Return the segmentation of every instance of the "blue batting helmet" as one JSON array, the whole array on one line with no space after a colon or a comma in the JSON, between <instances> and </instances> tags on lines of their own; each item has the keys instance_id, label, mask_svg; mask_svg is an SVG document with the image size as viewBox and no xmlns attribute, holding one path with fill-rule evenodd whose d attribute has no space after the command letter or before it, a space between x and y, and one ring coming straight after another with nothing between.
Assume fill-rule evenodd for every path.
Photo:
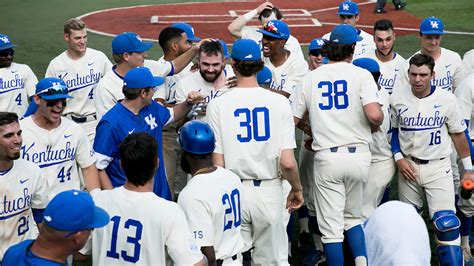
<instances>
[{"instance_id":1,"label":"blue batting helmet","mask_svg":"<svg viewBox=\"0 0 474 266\"><path fill-rule=\"evenodd\" d=\"M180 145L183 150L189 153L196 154L205 154L212 153L215 148L215 139L213 131L207 123L198 120L194 120L186 123L179 131L178 137L178 141Z\"/></svg>"}]
</instances>

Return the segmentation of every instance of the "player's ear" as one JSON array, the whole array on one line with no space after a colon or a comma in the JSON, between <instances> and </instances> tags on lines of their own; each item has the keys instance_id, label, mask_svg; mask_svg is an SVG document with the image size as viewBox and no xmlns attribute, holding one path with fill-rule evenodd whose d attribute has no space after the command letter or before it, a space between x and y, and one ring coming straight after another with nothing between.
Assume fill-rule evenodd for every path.
<instances>
[{"instance_id":1,"label":"player's ear","mask_svg":"<svg viewBox=\"0 0 474 266\"><path fill-rule=\"evenodd\" d=\"M37 95L33 95L33 100L36 105L40 105L41 103L41 98Z\"/></svg>"},{"instance_id":2,"label":"player's ear","mask_svg":"<svg viewBox=\"0 0 474 266\"><path fill-rule=\"evenodd\" d=\"M360 17L361 16L357 15L355 17L355 22L357 23Z\"/></svg>"},{"instance_id":3,"label":"player's ear","mask_svg":"<svg viewBox=\"0 0 474 266\"><path fill-rule=\"evenodd\" d=\"M70 34L68 33L64 33L64 35L63 36L65 41L68 42L69 40Z\"/></svg>"}]
</instances>

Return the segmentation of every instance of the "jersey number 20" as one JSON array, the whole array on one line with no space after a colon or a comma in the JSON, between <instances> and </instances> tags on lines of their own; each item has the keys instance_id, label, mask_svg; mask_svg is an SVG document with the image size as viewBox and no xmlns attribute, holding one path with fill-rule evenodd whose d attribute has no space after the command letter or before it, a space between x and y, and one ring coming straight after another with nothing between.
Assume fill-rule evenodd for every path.
<instances>
[{"instance_id":1,"label":"jersey number 20","mask_svg":"<svg viewBox=\"0 0 474 266\"><path fill-rule=\"evenodd\" d=\"M112 235L111 244L110 250L107 251L106 256L116 259L120 259L120 255L123 260L129 262L134 263L138 262L140 256L141 244L138 242L141 240L143 227L140 221L132 219L127 219L123 225L124 229L129 229L126 231L130 231L134 227L135 237L127 236L127 243L134 245L134 251L132 255L127 254L127 251L123 250L119 253L117 250L117 240L119 229L122 229L120 224L121 220L121 216L114 216L110 219L113 223ZM120 230L121 234L124 231Z\"/></svg>"},{"instance_id":2,"label":"jersey number 20","mask_svg":"<svg viewBox=\"0 0 474 266\"><path fill-rule=\"evenodd\" d=\"M224 194L222 198L222 204L226 207L224 217L224 227L223 231L225 231L232 228L233 227L239 227L241 224L241 216L240 197L240 193L238 189L234 189L229 196L229 194ZM228 215L232 215L232 219L227 219Z\"/></svg>"},{"instance_id":3,"label":"jersey number 20","mask_svg":"<svg viewBox=\"0 0 474 266\"><path fill-rule=\"evenodd\" d=\"M337 80L333 82L327 81L322 81L318 83L318 89L322 89L322 95L323 101L319 105L320 110L329 110L334 108L339 109L346 109L349 105L349 101L347 93L347 82L344 80Z\"/></svg>"},{"instance_id":4,"label":"jersey number 20","mask_svg":"<svg viewBox=\"0 0 474 266\"><path fill-rule=\"evenodd\" d=\"M269 110L265 107L257 107L251 110L247 108L239 108L234 111L234 117L241 117L243 114L245 121L240 122L240 126L246 128L246 134L238 134L237 139L241 142L249 142L253 139L256 141L267 141L270 137L270 131ZM260 122L263 122L263 132L258 132L261 125Z\"/></svg>"}]
</instances>

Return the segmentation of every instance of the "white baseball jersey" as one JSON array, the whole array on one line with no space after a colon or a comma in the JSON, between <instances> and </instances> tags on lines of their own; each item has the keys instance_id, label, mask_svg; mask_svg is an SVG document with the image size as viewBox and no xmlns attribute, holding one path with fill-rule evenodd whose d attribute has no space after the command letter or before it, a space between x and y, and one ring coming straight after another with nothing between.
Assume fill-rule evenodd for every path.
<instances>
[{"instance_id":1,"label":"white baseball jersey","mask_svg":"<svg viewBox=\"0 0 474 266\"><path fill-rule=\"evenodd\" d=\"M169 75L173 75L174 71L174 68L171 62L165 60L161 58L158 60L150 60L146 59L144 62L144 67L146 67L150 69L151 73L155 76L165 77Z\"/></svg>"},{"instance_id":2,"label":"white baseball jersey","mask_svg":"<svg viewBox=\"0 0 474 266\"><path fill-rule=\"evenodd\" d=\"M474 49L472 49L464 54L463 60L463 64L465 73L466 76L472 73L474 73Z\"/></svg>"},{"instance_id":3,"label":"white baseball jersey","mask_svg":"<svg viewBox=\"0 0 474 266\"><path fill-rule=\"evenodd\" d=\"M35 94L35 87L38 82L37 78L29 66L24 64L12 63L10 67L0 68L0 111L9 112L14 112L20 117L24 116L29 104L28 96L29 97Z\"/></svg>"},{"instance_id":4,"label":"white baseball jersey","mask_svg":"<svg viewBox=\"0 0 474 266\"><path fill-rule=\"evenodd\" d=\"M378 83L381 88L387 90L390 94L392 93L396 78L400 75L400 69L405 61L405 60L400 54L394 53L393 59L387 62L383 62L379 60L375 54L375 50L374 50L364 55L375 60L378 64L380 68L380 76L378 80Z\"/></svg>"},{"instance_id":5,"label":"white baseball jersey","mask_svg":"<svg viewBox=\"0 0 474 266\"><path fill-rule=\"evenodd\" d=\"M105 227L95 229L92 233L92 247L93 265L167 265L166 260L170 256L175 265L193 265L204 258L199 248L195 243L190 232L186 218L183 212L176 203L160 198L152 192L136 192L128 190L123 186L110 190L100 191L92 194L96 205L106 210L111 218L110 223Z\"/></svg>"},{"instance_id":6,"label":"white baseball jersey","mask_svg":"<svg viewBox=\"0 0 474 266\"><path fill-rule=\"evenodd\" d=\"M195 91L199 92L204 98L204 102L208 103L216 97L220 95L229 88L225 86L222 88L215 89L212 82L207 82L201 75L199 71L195 72L179 80L176 86L176 94L175 98L177 104L185 101L187 97L190 92ZM229 73L226 70L224 73L226 77L236 76L233 72Z\"/></svg>"},{"instance_id":7,"label":"white baseball jersey","mask_svg":"<svg viewBox=\"0 0 474 266\"><path fill-rule=\"evenodd\" d=\"M265 65L271 70L272 74L272 81L270 85L270 89L277 90L281 90L286 92L290 94L290 95L294 94L297 85L308 71L309 69L307 62L303 59L292 53L291 52L289 56L283 65L276 67L272 64L269 58L263 57Z\"/></svg>"},{"instance_id":8,"label":"white baseball jersey","mask_svg":"<svg viewBox=\"0 0 474 266\"><path fill-rule=\"evenodd\" d=\"M65 51L59 55L50 62L45 75L47 77L56 77L63 80L68 85L69 93L73 98L67 99L67 105L63 112L63 115L71 114L81 116L91 115L96 113L94 102L94 90L102 77L112 68L112 64L104 53L91 48L87 48L84 56L77 60L73 60L67 55L67 51Z\"/></svg>"},{"instance_id":9,"label":"white baseball jersey","mask_svg":"<svg viewBox=\"0 0 474 266\"><path fill-rule=\"evenodd\" d=\"M224 260L238 254L244 246L241 234L241 200L242 184L239 177L230 171L219 167L212 173L199 174L193 177L179 195L178 204L184 211L192 233L198 245L202 247L207 246L213 246L216 254L216 259Z\"/></svg>"},{"instance_id":10,"label":"white baseball jersey","mask_svg":"<svg viewBox=\"0 0 474 266\"><path fill-rule=\"evenodd\" d=\"M390 96L388 90L381 89L378 94L379 98L379 103L382 104L382 109L384 116L383 122L380 126L378 131L372 133L373 141L370 146L370 150L372 154L372 162L377 162L386 160L392 158L393 156L391 149L391 135L390 111Z\"/></svg>"},{"instance_id":11,"label":"white baseball jersey","mask_svg":"<svg viewBox=\"0 0 474 266\"><path fill-rule=\"evenodd\" d=\"M97 85L96 90L94 103L96 108L97 116L97 120L100 121L101 117L116 104L116 102L123 99L124 97L122 90L123 86L123 78L115 72L115 65L111 70L106 73Z\"/></svg>"},{"instance_id":12,"label":"white baseball jersey","mask_svg":"<svg viewBox=\"0 0 474 266\"><path fill-rule=\"evenodd\" d=\"M244 39L249 39L253 40L258 43L261 49L262 49L262 38L263 34L256 31L261 28L251 26L244 26L242 29L241 34L241 38ZM293 54L294 54L301 59L304 60L304 55L302 51L299 41L293 36L291 34L285 45L285 49L289 51Z\"/></svg>"},{"instance_id":13,"label":"white baseball jersey","mask_svg":"<svg viewBox=\"0 0 474 266\"><path fill-rule=\"evenodd\" d=\"M154 95L154 99L159 98L164 99L166 103L171 104L175 104L176 102L176 86L179 80L188 75L192 73L190 68L194 65L191 61L184 69L177 74L173 74L172 76L166 76L165 79L165 83L162 85L158 87L158 89ZM164 61L163 57L162 57L157 61Z\"/></svg>"},{"instance_id":14,"label":"white baseball jersey","mask_svg":"<svg viewBox=\"0 0 474 266\"><path fill-rule=\"evenodd\" d=\"M317 151L351 144L368 145L372 140L369 124L369 122L364 113L363 106L370 103L379 102L378 97L378 88L370 72L346 62L339 62L330 64L324 65L308 73L304 78L302 82L301 87L296 98L295 116L301 119L307 109L309 113L309 120L311 125L313 141L312 146L313 150ZM341 73L346 73L345 79L341 79Z\"/></svg>"},{"instance_id":15,"label":"white baseball jersey","mask_svg":"<svg viewBox=\"0 0 474 266\"><path fill-rule=\"evenodd\" d=\"M2 261L4 254L9 247L24 240L37 238L38 233L38 229L33 217L32 208L37 209L44 209L47 204L47 191L46 182L40 171L39 167L32 163L22 159L14 160L13 168L0 172L0 195L2 196L0 207L0 261Z\"/></svg>"},{"instance_id":16,"label":"white baseball jersey","mask_svg":"<svg viewBox=\"0 0 474 266\"><path fill-rule=\"evenodd\" d=\"M57 194L63 191L73 189L80 189L80 178L78 174L78 169L87 167L95 163L96 160L89 141L84 131L81 126L66 118L62 118L59 127L52 130L47 130L40 127L33 121L32 115L20 121L20 125L23 131L23 143L21 149L21 154L22 158L34 163L40 167L48 185L48 196L50 200Z\"/></svg>"},{"instance_id":17,"label":"white baseball jersey","mask_svg":"<svg viewBox=\"0 0 474 266\"><path fill-rule=\"evenodd\" d=\"M207 108L206 118L214 132L216 139L216 147L214 153L225 154L225 167L235 173L242 179L273 179L278 178L279 157L282 150L296 148L294 132L294 125L291 108L288 99L281 95L259 87L251 88L245 88L235 87L211 101Z\"/></svg>"},{"instance_id":18,"label":"white baseball jersey","mask_svg":"<svg viewBox=\"0 0 474 266\"><path fill-rule=\"evenodd\" d=\"M473 107L474 97L474 72L466 77L456 90L455 93L459 102L463 117L465 120L469 120L469 133L472 140L474 137L474 131L473 133L474 128L472 124L474 117L474 111Z\"/></svg>"},{"instance_id":19,"label":"white baseball jersey","mask_svg":"<svg viewBox=\"0 0 474 266\"><path fill-rule=\"evenodd\" d=\"M376 46L372 35L362 30L358 29L357 28L358 34L358 35L362 37L363 38L361 41L357 42L355 48L354 52L353 59L354 60L358 58L367 57L367 54L372 52L372 51L376 49ZM329 41L331 33L326 33L322 38Z\"/></svg>"},{"instance_id":20,"label":"white baseball jersey","mask_svg":"<svg viewBox=\"0 0 474 266\"><path fill-rule=\"evenodd\" d=\"M433 79L430 84L440 89L444 89L450 91L454 91L459 85L465 77L461 58L459 54L455 52L441 47L441 55L435 62L434 70L435 74ZM409 66L409 61L413 55L410 58L408 58L402 66L400 74L395 82L395 88L405 89L406 87L410 87L409 82L408 72ZM422 52L418 51L414 55Z\"/></svg>"},{"instance_id":21,"label":"white baseball jersey","mask_svg":"<svg viewBox=\"0 0 474 266\"><path fill-rule=\"evenodd\" d=\"M395 90L391 97L391 120L393 129L398 127L401 152L406 155L410 155L417 158L425 160L441 159L450 156L451 150L451 139L449 133L459 133L464 131L466 127L459 105L455 96L446 90L437 89L433 89L430 95L421 99L413 95L411 89L405 88L402 90Z\"/></svg>"}]
</instances>

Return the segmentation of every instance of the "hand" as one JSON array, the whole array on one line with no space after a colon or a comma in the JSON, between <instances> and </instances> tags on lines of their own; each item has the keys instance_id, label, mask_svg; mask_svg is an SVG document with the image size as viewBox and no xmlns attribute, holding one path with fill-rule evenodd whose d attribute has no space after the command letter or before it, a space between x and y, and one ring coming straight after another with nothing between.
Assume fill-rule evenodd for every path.
<instances>
[{"instance_id":1,"label":"hand","mask_svg":"<svg viewBox=\"0 0 474 266\"><path fill-rule=\"evenodd\" d=\"M302 189L295 190L292 188L287 198L286 208L287 208L289 213L291 213L294 211L298 210L302 205L304 201L302 193Z\"/></svg>"},{"instance_id":2,"label":"hand","mask_svg":"<svg viewBox=\"0 0 474 266\"><path fill-rule=\"evenodd\" d=\"M263 3L256 8L257 12L257 14L260 14L263 10L268 9L273 9L273 4L270 2L267 1Z\"/></svg>"},{"instance_id":3,"label":"hand","mask_svg":"<svg viewBox=\"0 0 474 266\"><path fill-rule=\"evenodd\" d=\"M206 38L204 39L203 39L194 45L196 47L198 48L196 49L200 49L201 45L203 45L205 43L215 41L215 39L210 38Z\"/></svg>"},{"instance_id":4,"label":"hand","mask_svg":"<svg viewBox=\"0 0 474 266\"><path fill-rule=\"evenodd\" d=\"M235 76L230 77L226 78L226 85L228 88L232 88L237 86L237 77Z\"/></svg>"},{"instance_id":5,"label":"hand","mask_svg":"<svg viewBox=\"0 0 474 266\"><path fill-rule=\"evenodd\" d=\"M469 180L474 181L474 172L472 171L464 171L464 173L462 177L461 183L465 180Z\"/></svg>"},{"instance_id":6,"label":"hand","mask_svg":"<svg viewBox=\"0 0 474 266\"><path fill-rule=\"evenodd\" d=\"M397 167L400 173L401 174L408 180L412 181L416 181L416 177L414 172L414 168L410 162L405 159L401 159L397 161L396 160Z\"/></svg>"},{"instance_id":7,"label":"hand","mask_svg":"<svg viewBox=\"0 0 474 266\"><path fill-rule=\"evenodd\" d=\"M193 105L197 103L202 101L203 99L202 95L198 92L194 91L191 91L188 95L186 100L186 104L189 105Z\"/></svg>"}]
</instances>

